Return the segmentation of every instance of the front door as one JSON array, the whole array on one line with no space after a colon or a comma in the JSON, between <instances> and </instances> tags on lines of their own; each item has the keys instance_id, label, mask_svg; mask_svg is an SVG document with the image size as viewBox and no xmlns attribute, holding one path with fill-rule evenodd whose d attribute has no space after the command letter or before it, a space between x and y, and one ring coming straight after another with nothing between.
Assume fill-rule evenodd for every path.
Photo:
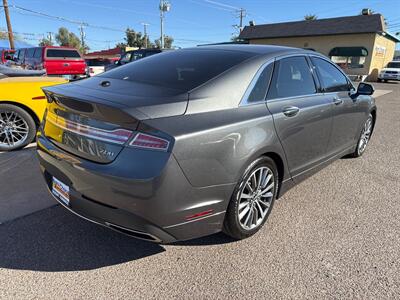
<instances>
[{"instance_id":1,"label":"front door","mask_svg":"<svg viewBox=\"0 0 400 300\"><path fill-rule=\"evenodd\" d=\"M326 158L326 152L331 132L332 122L332 103L323 94L319 92L312 73L311 67L305 56L295 56L281 59L276 62L273 76L267 97L267 105L273 116L276 130L285 151L289 168L292 176L296 181L296 177L300 180L303 173L317 165Z\"/></svg>"},{"instance_id":2,"label":"front door","mask_svg":"<svg viewBox=\"0 0 400 300\"><path fill-rule=\"evenodd\" d=\"M358 103L357 99L351 99L349 92L353 87L346 77L335 65L324 59L315 57L311 57L311 60L314 65L320 79L324 93L328 99L330 99L333 111L333 123L332 132L328 147L328 154L331 156L342 152L350 147L355 146L359 137L360 128L357 126L365 115L365 109Z\"/></svg>"}]
</instances>

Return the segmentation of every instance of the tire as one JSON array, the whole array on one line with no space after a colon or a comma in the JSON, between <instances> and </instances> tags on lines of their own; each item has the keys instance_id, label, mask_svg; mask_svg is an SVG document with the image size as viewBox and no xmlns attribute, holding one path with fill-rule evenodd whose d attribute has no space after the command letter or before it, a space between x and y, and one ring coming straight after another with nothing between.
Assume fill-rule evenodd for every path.
<instances>
[{"instance_id":1,"label":"tire","mask_svg":"<svg viewBox=\"0 0 400 300\"><path fill-rule=\"evenodd\" d=\"M10 151L20 149L24 147L33 141L35 137L37 128L35 123L33 119L30 114L23 109L17 106L9 104L0 104L0 151Z\"/></svg>"},{"instance_id":2,"label":"tire","mask_svg":"<svg viewBox=\"0 0 400 300\"><path fill-rule=\"evenodd\" d=\"M383 82L386 83L389 81L385 79L384 78Z\"/></svg>"},{"instance_id":3,"label":"tire","mask_svg":"<svg viewBox=\"0 0 400 300\"><path fill-rule=\"evenodd\" d=\"M365 152L367 146L370 140L372 132L374 125L374 119L371 113L369 115L363 126L361 130L360 136L357 142L356 148L354 152L350 155L351 157L356 158L362 156Z\"/></svg>"},{"instance_id":4,"label":"tire","mask_svg":"<svg viewBox=\"0 0 400 300\"><path fill-rule=\"evenodd\" d=\"M236 239L243 239L251 236L260 230L266 221L272 209L277 194L278 186L278 174L276 165L272 159L268 157L261 157L251 163L244 173L234 190L225 217L223 229L224 233ZM260 173L261 173L261 191L252 194L248 185L252 188L258 185ZM264 190L264 194L260 193Z\"/></svg>"},{"instance_id":5,"label":"tire","mask_svg":"<svg viewBox=\"0 0 400 300\"><path fill-rule=\"evenodd\" d=\"M378 83L382 82L382 79L378 78L377 81L378 82L380 82Z\"/></svg>"}]
</instances>

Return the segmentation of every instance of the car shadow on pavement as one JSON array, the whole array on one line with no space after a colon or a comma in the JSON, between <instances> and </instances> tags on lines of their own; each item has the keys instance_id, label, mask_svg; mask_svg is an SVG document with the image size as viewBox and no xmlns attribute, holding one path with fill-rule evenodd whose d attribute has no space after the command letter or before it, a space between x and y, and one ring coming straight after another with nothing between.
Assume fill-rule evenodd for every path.
<instances>
[{"instance_id":1,"label":"car shadow on pavement","mask_svg":"<svg viewBox=\"0 0 400 300\"><path fill-rule=\"evenodd\" d=\"M219 245L236 242L237 240L226 235L221 232L222 233L217 233L212 235L199 238L185 241L181 241L170 244L173 246L202 246Z\"/></svg>"},{"instance_id":2,"label":"car shadow on pavement","mask_svg":"<svg viewBox=\"0 0 400 300\"><path fill-rule=\"evenodd\" d=\"M0 268L23 270L55 272L64 271L75 271L88 270L115 265L161 253L166 250L160 245L131 238L81 219L59 206L55 206L16 220L0 225Z\"/></svg>"}]
</instances>

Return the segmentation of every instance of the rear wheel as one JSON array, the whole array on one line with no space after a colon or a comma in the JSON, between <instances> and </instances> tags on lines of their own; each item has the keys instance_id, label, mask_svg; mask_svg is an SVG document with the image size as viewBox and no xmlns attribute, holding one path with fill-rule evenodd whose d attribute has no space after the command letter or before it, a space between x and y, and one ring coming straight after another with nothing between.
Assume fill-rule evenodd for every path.
<instances>
[{"instance_id":1,"label":"rear wheel","mask_svg":"<svg viewBox=\"0 0 400 300\"><path fill-rule=\"evenodd\" d=\"M7 104L0 104L0 151L9 151L19 149L24 147L33 141L36 133L36 125L32 117L26 111L19 107L13 105Z\"/></svg>"},{"instance_id":2,"label":"rear wheel","mask_svg":"<svg viewBox=\"0 0 400 300\"><path fill-rule=\"evenodd\" d=\"M248 167L237 186L231 198L225 218L223 231L228 235L234 238L239 239L246 238L256 233L263 226L269 215L272 209L276 196L278 184L278 177L276 165L273 160L267 157L261 157L255 161Z\"/></svg>"}]
</instances>

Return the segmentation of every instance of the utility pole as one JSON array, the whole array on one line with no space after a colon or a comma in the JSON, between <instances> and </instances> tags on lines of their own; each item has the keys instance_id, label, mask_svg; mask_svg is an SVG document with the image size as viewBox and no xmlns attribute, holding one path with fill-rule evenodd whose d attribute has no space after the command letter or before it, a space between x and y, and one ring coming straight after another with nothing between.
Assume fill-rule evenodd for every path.
<instances>
[{"instance_id":1,"label":"utility pole","mask_svg":"<svg viewBox=\"0 0 400 300\"><path fill-rule=\"evenodd\" d=\"M162 50L164 47L164 14L169 11L171 7L170 3L165 0L160 0L160 6L159 4L160 14L160 19L161 23L160 24L161 26L160 47Z\"/></svg>"},{"instance_id":2,"label":"utility pole","mask_svg":"<svg viewBox=\"0 0 400 300\"><path fill-rule=\"evenodd\" d=\"M147 31L147 26L151 25L150 24L143 22L142 24L144 27L144 32L145 44L145 48L149 47L148 46L148 42Z\"/></svg>"},{"instance_id":3,"label":"utility pole","mask_svg":"<svg viewBox=\"0 0 400 300\"><path fill-rule=\"evenodd\" d=\"M53 33L51 32L47 32L48 34L48 39L50 43L51 45L52 43L52 37Z\"/></svg>"},{"instance_id":4,"label":"utility pole","mask_svg":"<svg viewBox=\"0 0 400 300\"><path fill-rule=\"evenodd\" d=\"M14 38L13 32L10 19L8 6L8 2L7 0L3 0L3 4L5 15L7 26L9 41L10 47L11 49L15 49Z\"/></svg>"},{"instance_id":5,"label":"utility pole","mask_svg":"<svg viewBox=\"0 0 400 300\"><path fill-rule=\"evenodd\" d=\"M239 13L240 22L239 27L239 28L240 33L243 29L243 18L246 17L246 10L242 8L240 8Z\"/></svg>"},{"instance_id":6,"label":"utility pole","mask_svg":"<svg viewBox=\"0 0 400 300\"><path fill-rule=\"evenodd\" d=\"M84 42L85 35L84 28L84 24L83 23L79 26L81 41L81 43L82 53L85 49L85 40Z\"/></svg>"}]
</instances>

